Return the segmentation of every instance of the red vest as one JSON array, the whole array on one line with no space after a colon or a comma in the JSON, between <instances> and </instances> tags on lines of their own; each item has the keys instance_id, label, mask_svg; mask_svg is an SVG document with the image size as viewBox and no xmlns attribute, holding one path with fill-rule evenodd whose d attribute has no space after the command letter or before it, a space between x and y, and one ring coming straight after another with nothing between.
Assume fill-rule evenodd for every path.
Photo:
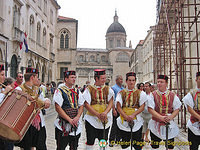
<instances>
[{"instance_id":1,"label":"red vest","mask_svg":"<svg viewBox=\"0 0 200 150\"><path fill-rule=\"evenodd\" d=\"M173 104L175 93L170 91L166 91L168 92L163 95L162 96L158 90L157 90L152 93L154 97L155 107L155 111L161 115L164 116L169 113L171 114L173 111ZM161 122L158 118L152 117L152 119L158 122L163 123L165 122Z\"/></svg>"},{"instance_id":2,"label":"red vest","mask_svg":"<svg viewBox=\"0 0 200 150\"><path fill-rule=\"evenodd\" d=\"M122 95L122 100L123 102L122 107L127 107L136 108L138 109L140 107L139 104L140 95L141 91L137 89L138 90L130 91L126 90L128 89L124 89L120 91L121 97Z\"/></svg>"},{"instance_id":3,"label":"red vest","mask_svg":"<svg viewBox=\"0 0 200 150\"><path fill-rule=\"evenodd\" d=\"M199 114L200 116L200 108L198 107L200 102L200 93L198 92L196 91L198 90L193 90L191 93L191 94L193 98L194 104L194 108L195 112ZM200 121L198 119L191 115L190 119L192 123Z\"/></svg>"},{"instance_id":4,"label":"red vest","mask_svg":"<svg viewBox=\"0 0 200 150\"><path fill-rule=\"evenodd\" d=\"M91 105L100 104L100 105L103 104L108 104L109 87L110 86L106 86L106 85L100 88L96 88L95 86L88 85L90 86L87 87L91 95Z\"/></svg>"}]
</instances>

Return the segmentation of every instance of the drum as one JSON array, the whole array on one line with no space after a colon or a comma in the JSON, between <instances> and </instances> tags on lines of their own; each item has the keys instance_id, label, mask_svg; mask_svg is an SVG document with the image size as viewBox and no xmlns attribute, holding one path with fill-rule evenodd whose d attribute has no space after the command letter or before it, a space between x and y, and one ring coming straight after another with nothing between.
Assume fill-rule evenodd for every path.
<instances>
[{"instance_id":1,"label":"drum","mask_svg":"<svg viewBox=\"0 0 200 150\"><path fill-rule=\"evenodd\" d=\"M15 89L7 94L0 106L0 137L7 140L15 142L19 142L23 137L31 124L35 117L39 111L39 107L35 100L31 96L24 92Z\"/></svg>"}]
</instances>

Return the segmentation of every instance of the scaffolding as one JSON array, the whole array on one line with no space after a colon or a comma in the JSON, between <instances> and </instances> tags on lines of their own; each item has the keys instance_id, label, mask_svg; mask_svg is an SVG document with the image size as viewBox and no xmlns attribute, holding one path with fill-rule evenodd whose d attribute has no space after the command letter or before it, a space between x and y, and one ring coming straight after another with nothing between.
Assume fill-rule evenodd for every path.
<instances>
[{"instance_id":1,"label":"scaffolding","mask_svg":"<svg viewBox=\"0 0 200 150\"><path fill-rule=\"evenodd\" d=\"M200 17L200 0L157 0L157 22L153 29L153 52L154 60L153 58L154 68L154 81L156 84L156 78L158 74L165 74L169 76L169 89L177 93L180 100L186 95L189 90L195 87L195 75L197 71L200 71L199 55L199 51ZM178 122L186 131L186 110L183 105L180 112L178 116Z\"/></svg>"}]
</instances>

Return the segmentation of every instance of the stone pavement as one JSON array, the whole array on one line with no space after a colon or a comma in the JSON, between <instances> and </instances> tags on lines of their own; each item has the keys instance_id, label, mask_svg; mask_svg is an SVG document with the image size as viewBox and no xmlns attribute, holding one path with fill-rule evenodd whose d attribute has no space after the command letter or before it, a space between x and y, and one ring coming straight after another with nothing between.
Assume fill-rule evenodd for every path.
<instances>
[{"instance_id":1,"label":"stone pavement","mask_svg":"<svg viewBox=\"0 0 200 150\"><path fill-rule=\"evenodd\" d=\"M46 111L47 113L47 115L45 115L46 126L47 134L47 150L55 150L56 148L55 134L54 125L54 121L57 115L57 113L56 113L53 105L52 104L50 109ZM175 150L187 150L190 148L186 145L180 145L179 147L179 144L184 144L184 142L187 142L187 133L182 130L184 129L180 129L180 133L176 139L175 137L175 142L177 142L177 144L174 149ZM86 135L84 126L84 122L83 125L83 130L81 134L81 136L79 140L79 145L78 150L85 150ZM111 148L107 146L108 150L119 150L122 148L118 145ZM151 148L149 143L145 143L147 144L143 147L143 150L150 150ZM96 139L95 143L94 150L99 150L98 142ZM162 144L162 146L160 146L159 150L165 150L165 148ZM14 150L19 150L19 148L15 147ZM68 147L65 149L67 150L70 148Z\"/></svg>"}]
</instances>

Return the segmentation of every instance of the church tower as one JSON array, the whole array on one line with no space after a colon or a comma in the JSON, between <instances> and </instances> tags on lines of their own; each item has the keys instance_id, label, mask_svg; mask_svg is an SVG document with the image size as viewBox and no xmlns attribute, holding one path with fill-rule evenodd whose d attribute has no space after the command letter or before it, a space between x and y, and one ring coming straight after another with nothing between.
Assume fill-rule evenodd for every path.
<instances>
[{"instance_id":1,"label":"church tower","mask_svg":"<svg viewBox=\"0 0 200 150\"><path fill-rule=\"evenodd\" d=\"M126 47L126 32L123 26L119 23L117 13L117 11L115 11L114 21L109 27L107 30L106 35L106 49L110 49L122 47Z\"/></svg>"}]
</instances>

